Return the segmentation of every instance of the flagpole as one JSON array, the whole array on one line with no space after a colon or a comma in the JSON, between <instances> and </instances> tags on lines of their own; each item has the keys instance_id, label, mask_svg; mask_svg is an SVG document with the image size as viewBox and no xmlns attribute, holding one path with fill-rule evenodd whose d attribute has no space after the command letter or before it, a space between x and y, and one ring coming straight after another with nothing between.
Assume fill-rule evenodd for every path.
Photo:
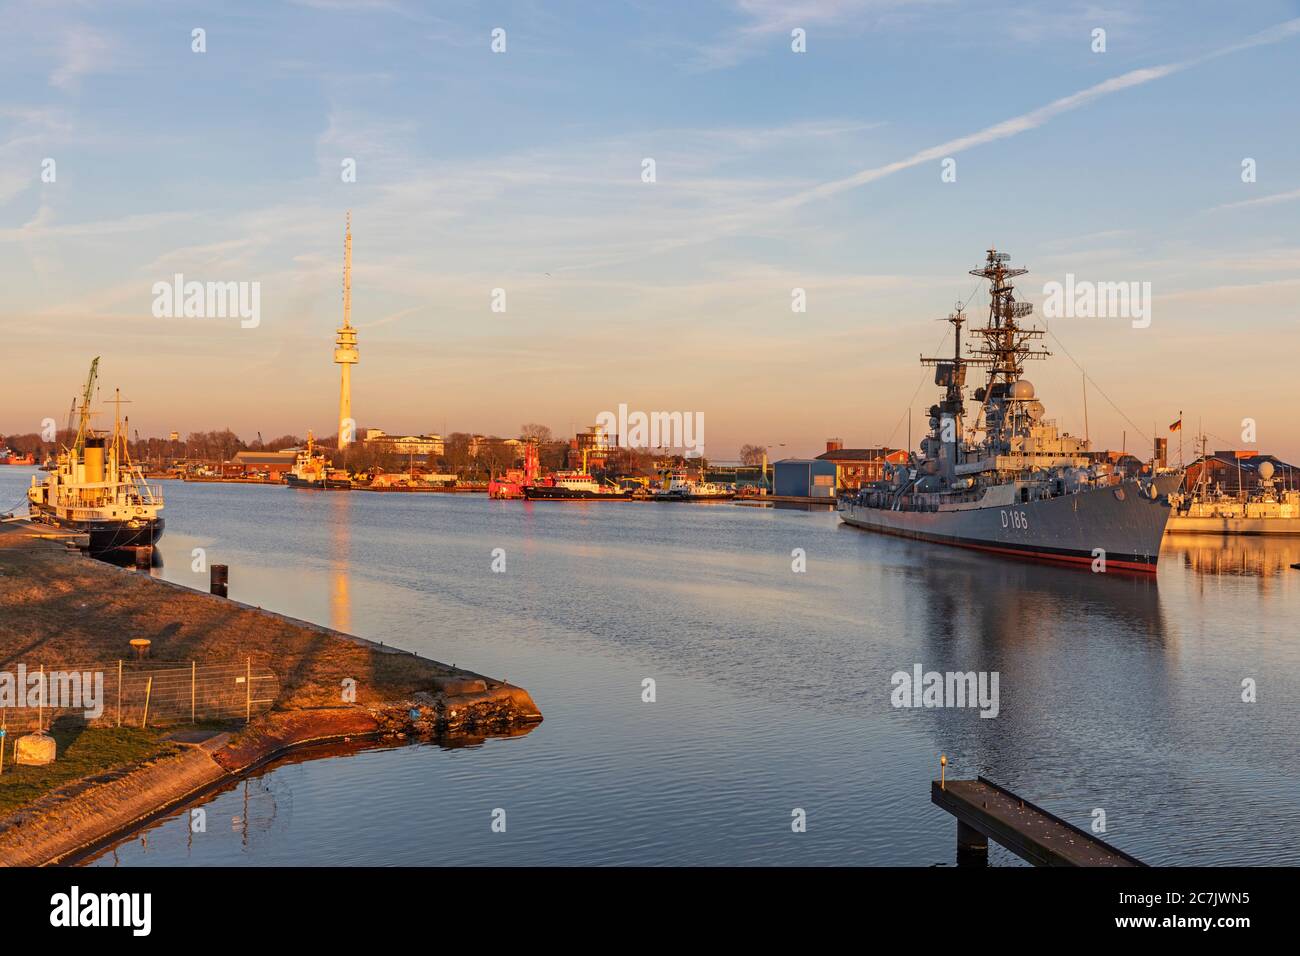
<instances>
[{"instance_id":1,"label":"flagpole","mask_svg":"<svg viewBox=\"0 0 1300 956\"><path fill-rule=\"evenodd\" d=\"M1185 468L1183 448L1183 430L1182 426L1183 412L1180 408L1179 415L1179 434L1180 438L1179 449L1180 470Z\"/></svg>"}]
</instances>

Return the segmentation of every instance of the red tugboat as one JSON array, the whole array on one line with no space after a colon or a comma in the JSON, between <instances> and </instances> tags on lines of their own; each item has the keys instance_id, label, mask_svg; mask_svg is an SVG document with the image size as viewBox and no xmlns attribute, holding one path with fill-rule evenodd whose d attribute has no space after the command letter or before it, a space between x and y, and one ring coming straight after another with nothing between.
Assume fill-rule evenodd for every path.
<instances>
[{"instance_id":1,"label":"red tugboat","mask_svg":"<svg viewBox=\"0 0 1300 956\"><path fill-rule=\"evenodd\" d=\"M523 496L528 500L603 501L628 501L633 499L634 490L621 488L607 481L599 481L589 473L587 466L587 453L584 448L582 469L555 472L550 478L540 478L522 485Z\"/></svg>"},{"instance_id":2,"label":"red tugboat","mask_svg":"<svg viewBox=\"0 0 1300 956\"><path fill-rule=\"evenodd\" d=\"M36 464L35 458L33 454L29 453L25 456L21 456L16 452L6 446L0 446L0 465L16 465L20 466L25 465L29 466Z\"/></svg>"},{"instance_id":3,"label":"red tugboat","mask_svg":"<svg viewBox=\"0 0 1300 956\"><path fill-rule=\"evenodd\" d=\"M524 488L539 481L540 469L538 447L535 442L530 441L525 445L524 458L524 465L522 469L513 468L507 470L502 478L493 478L488 485L488 498L505 499L523 499L525 495Z\"/></svg>"}]
</instances>

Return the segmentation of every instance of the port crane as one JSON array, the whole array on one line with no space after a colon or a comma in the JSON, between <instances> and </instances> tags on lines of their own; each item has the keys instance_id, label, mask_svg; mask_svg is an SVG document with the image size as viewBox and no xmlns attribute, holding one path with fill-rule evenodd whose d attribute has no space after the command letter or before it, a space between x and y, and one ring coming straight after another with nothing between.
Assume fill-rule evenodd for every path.
<instances>
[{"instance_id":1,"label":"port crane","mask_svg":"<svg viewBox=\"0 0 1300 956\"><path fill-rule=\"evenodd\" d=\"M96 356L92 361L84 389L80 419L72 450L79 459L84 449L84 443L89 434L90 428L90 407L97 378L100 357ZM71 416L70 414L69 430L71 430ZM73 407L75 411L76 403L74 398Z\"/></svg>"}]
</instances>

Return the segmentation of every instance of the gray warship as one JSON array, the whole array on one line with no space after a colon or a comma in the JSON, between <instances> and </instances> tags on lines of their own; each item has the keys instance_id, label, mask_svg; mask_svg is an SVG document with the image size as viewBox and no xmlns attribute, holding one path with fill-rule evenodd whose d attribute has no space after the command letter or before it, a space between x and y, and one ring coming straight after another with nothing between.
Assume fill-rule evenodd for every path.
<instances>
[{"instance_id":1,"label":"gray warship","mask_svg":"<svg viewBox=\"0 0 1300 956\"><path fill-rule=\"evenodd\" d=\"M842 521L862 529L1033 560L1090 566L1096 570L1156 571L1161 540L1171 513L1168 496L1181 479L1178 475L1127 478L1088 456L1088 440L1061 433L1022 374L1025 361L1051 355L1034 344L1043 331L1019 323L1032 313L1032 303L1016 301L1013 280L1029 270L1009 267L1009 255L990 248L984 266L970 273L990 282L990 303L986 325L968 330L978 341L962 353L962 327L967 318L960 308L947 318L954 328L954 352L949 358L921 358L921 364L935 367L935 385L943 388L943 398L929 409L929 430L907 462L887 467L882 480L838 501ZM967 370L984 369L985 381L971 393L976 406L969 410L965 399Z\"/></svg>"}]
</instances>

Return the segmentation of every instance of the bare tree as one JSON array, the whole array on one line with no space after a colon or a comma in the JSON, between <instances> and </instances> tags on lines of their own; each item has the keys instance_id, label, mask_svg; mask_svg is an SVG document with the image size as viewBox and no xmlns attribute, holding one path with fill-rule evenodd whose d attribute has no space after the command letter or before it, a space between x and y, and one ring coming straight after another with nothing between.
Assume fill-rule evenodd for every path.
<instances>
[{"instance_id":1,"label":"bare tree","mask_svg":"<svg viewBox=\"0 0 1300 956\"><path fill-rule=\"evenodd\" d=\"M532 440L545 445L553 440L552 430L547 426L536 423L529 423L521 426L520 437L526 441Z\"/></svg>"},{"instance_id":2,"label":"bare tree","mask_svg":"<svg viewBox=\"0 0 1300 956\"><path fill-rule=\"evenodd\" d=\"M742 464L749 465L757 465L761 464L766 449L763 445L745 444L740 448L740 459Z\"/></svg>"}]
</instances>

